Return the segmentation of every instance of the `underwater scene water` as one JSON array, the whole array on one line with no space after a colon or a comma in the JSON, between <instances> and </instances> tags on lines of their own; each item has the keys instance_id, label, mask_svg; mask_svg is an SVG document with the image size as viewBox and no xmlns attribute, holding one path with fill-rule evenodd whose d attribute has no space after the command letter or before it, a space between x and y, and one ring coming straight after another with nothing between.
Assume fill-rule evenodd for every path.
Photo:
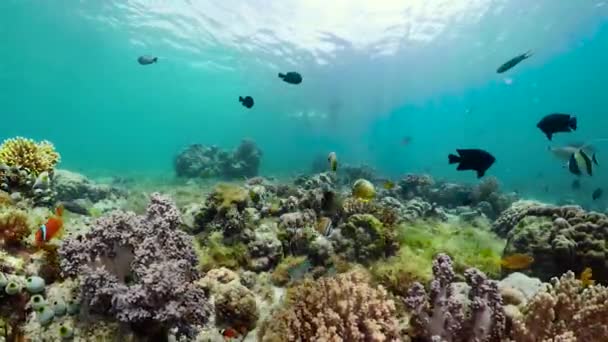
<instances>
[{"instance_id":1,"label":"underwater scene water","mask_svg":"<svg viewBox=\"0 0 608 342\"><path fill-rule=\"evenodd\" d=\"M4 0L0 4L0 113L0 340L9 341L540 341L608 341L608 226L607 117L608 1L598 0L332 0L147 0L67 1Z\"/></svg>"}]
</instances>

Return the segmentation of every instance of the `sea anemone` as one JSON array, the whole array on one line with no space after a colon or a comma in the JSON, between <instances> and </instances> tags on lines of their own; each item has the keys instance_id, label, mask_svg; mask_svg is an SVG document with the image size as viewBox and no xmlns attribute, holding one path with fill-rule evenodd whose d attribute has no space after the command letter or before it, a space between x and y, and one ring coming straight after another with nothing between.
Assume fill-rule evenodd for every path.
<instances>
[{"instance_id":1,"label":"sea anemone","mask_svg":"<svg viewBox=\"0 0 608 342\"><path fill-rule=\"evenodd\" d=\"M21 137L14 138L5 140L0 147L0 163L24 169L35 175L39 174L46 171L51 172L60 159L60 155L55 150L53 144L47 141L36 142L33 140Z\"/></svg>"}]
</instances>

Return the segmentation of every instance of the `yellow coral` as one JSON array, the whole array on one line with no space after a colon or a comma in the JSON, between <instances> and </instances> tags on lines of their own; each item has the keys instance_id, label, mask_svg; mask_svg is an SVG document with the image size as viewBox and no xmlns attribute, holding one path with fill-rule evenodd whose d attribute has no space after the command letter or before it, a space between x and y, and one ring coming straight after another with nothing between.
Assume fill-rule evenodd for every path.
<instances>
[{"instance_id":1,"label":"yellow coral","mask_svg":"<svg viewBox=\"0 0 608 342\"><path fill-rule=\"evenodd\" d=\"M53 144L47 141L36 142L33 140L21 137L14 138L5 140L0 147L0 162L9 166L14 166L22 168L35 175L39 174L46 171L52 171L60 159L60 155L55 150Z\"/></svg>"},{"instance_id":2,"label":"yellow coral","mask_svg":"<svg viewBox=\"0 0 608 342\"><path fill-rule=\"evenodd\" d=\"M217 185L213 194L212 195L212 199L219 203L219 210L227 210L234 205L238 206L237 207L245 204L249 198L249 192L245 189L241 187L231 184L226 183L222 183Z\"/></svg>"}]
</instances>

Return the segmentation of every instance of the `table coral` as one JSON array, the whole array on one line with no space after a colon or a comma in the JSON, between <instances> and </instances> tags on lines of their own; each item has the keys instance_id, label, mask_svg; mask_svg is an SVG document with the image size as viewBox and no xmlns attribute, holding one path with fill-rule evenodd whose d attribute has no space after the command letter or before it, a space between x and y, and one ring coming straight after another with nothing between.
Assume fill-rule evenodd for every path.
<instances>
[{"instance_id":1,"label":"table coral","mask_svg":"<svg viewBox=\"0 0 608 342\"><path fill-rule=\"evenodd\" d=\"M470 288L468 292L468 301L458 296L454 281L455 275L450 257L445 254L439 254L433 263L433 272L434 278L430 286L431 291L428 295L422 283L416 283L410 288L406 301L406 305L412 312L411 326L413 335L418 336L430 341L464 342L468 341L491 342L501 341L505 332L505 314L502 307L502 302L496 282L487 279L485 275L476 269L472 268L465 271L465 278Z\"/></svg>"},{"instance_id":2,"label":"table coral","mask_svg":"<svg viewBox=\"0 0 608 342\"><path fill-rule=\"evenodd\" d=\"M198 278L197 268L197 259L191 237L179 230L180 220L179 212L171 200L159 194L153 194L145 215L137 215L133 213L116 211L95 221L93 229L87 235L68 238L59 250L62 270L65 275L79 276L81 280L80 290L83 303L91 312L113 317L120 322L129 323L135 329L142 328L147 335L162 334L169 328L178 327L181 333L190 333L194 325L202 325L207 321L211 311L205 292L192 282Z\"/></svg>"},{"instance_id":3,"label":"table coral","mask_svg":"<svg viewBox=\"0 0 608 342\"><path fill-rule=\"evenodd\" d=\"M14 138L5 140L0 147L0 163L5 165L18 167L24 169L33 174L36 175L46 171L51 172L60 159L60 155L55 150L53 144L47 141L36 142L33 140L21 137Z\"/></svg>"},{"instance_id":4,"label":"table coral","mask_svg":"<svg viewBox=\"0 0 608 342\"><path fill-rule=\"evenodd\" d=\"M574 273L568 272L559 279L553 278L547 290L539 293L529 301L524 310L524 319L514 320L511 335L512 341L520 342L582 341L591 342L605 342L608 338L608 288L598 285L584 288L580 280L576 279Z\"/></svg>"},{"instance_id":5,"label":"table coral","mask_svg":"<svg viewBox=\"0 0 608 342\"><path fill-rule=\"evenodd\" d=\"M351 342L366 341L400 341L394 301L388 299L386 291L381 287L375 288L369 285L367 277L361 273L356 271L329 278L322 278L316 281L308 280L288 292L288 302L259 328L258 337L260 341L347 341Z\"/></svg>"}]
</instances>

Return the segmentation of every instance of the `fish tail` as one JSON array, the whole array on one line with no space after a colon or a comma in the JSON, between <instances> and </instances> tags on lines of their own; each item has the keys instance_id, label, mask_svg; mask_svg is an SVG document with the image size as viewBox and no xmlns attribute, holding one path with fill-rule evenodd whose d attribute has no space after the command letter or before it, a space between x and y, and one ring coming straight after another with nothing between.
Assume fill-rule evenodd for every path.
<instances>
[{"instance_id":1,"label":"fish tail","mask_svg":"<svg viewBox=\"0 0 608 342\"><path fill-rule=\"evenodd\" d=\"M529 58L534 55L533 54L532 50L528 50L523 56L525 57L523 58Z\"/></svg>"},{"instance_id":2,"label":"fish tail","mask_svg":"<svg viewBox=\"0 0 608 342\"><path fill-rule=\"evenodd\" d=\"M594 154L593 152L592 159L593 163L597 166L599 166L596 156L595 152Z\"/></svg>"},{"instance_id":3,"label":"fish tail","mask_svg":"<svg viewBox=\"0 0 608 342\"><path fill-rule=\"evenodd\" d=\"M278 77L283 79L284 77L285 79L286 75L282 73L278 73Z\"/></svg>"},{"instance_id":4,"label":"fish tail","mask_svg":"<svg viewBox=\"0 0 608 342\"><path fill-rule=\"evenodd\" d=\"M461 157L457 156L453 154L448 154L449 164L452 164L457 163L461 161Z\"/></svg>"}]
</instances>

